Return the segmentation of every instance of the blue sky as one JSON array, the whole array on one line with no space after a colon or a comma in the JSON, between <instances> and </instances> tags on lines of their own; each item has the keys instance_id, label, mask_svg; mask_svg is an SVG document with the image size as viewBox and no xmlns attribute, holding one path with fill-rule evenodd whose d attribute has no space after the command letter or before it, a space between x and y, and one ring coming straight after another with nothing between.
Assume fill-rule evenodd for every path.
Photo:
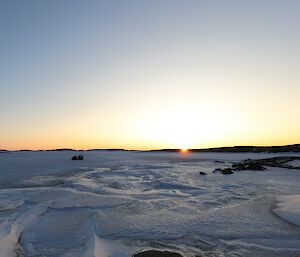
<instances>
[{"instance_id":1,"label":"blue sky","mask_svg":"<svg viewBox=\"0 0 300 257\"><path fill-rule=\"evenodd\" d=\"M300 77L299 72L300 48L299 19L300 1L194 1L186 0L124 1L1 1L0 16L0 106L1 110L0 147L13 149L26 148L76 147L80 148L101 147L149 148L172 147L199 147L242 144L279 144L299 142L300 120L299 116Z\"/></svg>"}]
</instances>

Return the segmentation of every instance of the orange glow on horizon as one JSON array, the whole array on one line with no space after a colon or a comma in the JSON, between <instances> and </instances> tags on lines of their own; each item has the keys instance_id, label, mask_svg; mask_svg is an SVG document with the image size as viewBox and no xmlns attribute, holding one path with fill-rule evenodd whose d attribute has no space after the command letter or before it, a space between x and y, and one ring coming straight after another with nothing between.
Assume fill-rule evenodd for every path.
<instances>
[{"instance_id":1,"label":"orange glow on horizon","mask_svg":"<svg viewBox=\"0 0 300 257\"><path fill-rule=\"evenodd\" d=\"M185 153L189 152L189 149L185 148L182 148L180 151L180 152Z\"/></svg>"}]
</instances>

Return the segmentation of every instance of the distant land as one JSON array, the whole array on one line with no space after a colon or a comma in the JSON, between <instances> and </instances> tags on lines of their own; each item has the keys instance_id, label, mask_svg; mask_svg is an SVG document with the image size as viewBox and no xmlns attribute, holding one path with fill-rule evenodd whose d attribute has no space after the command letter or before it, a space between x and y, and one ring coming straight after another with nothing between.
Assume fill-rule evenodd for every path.
<instances>
[{"instance_id":1,"label":"distant land","mask_svg":"<svg viewBox=\"0 0 300 257\"><path fill-rule=\"evenodd\" d=\"M246 152L246 153L250 152L254 153L267 152L273 153L284 152L300 152L300 144L292 144L294 145L274 146L242 146L222 147L209 148L199 149L190 149L187 151L192 152L224 152L241 153ZM172 152L181 151L181 149L162 149L158 150L150 150L150 152Z\"/></svg>"},{"instance_id":2,"label":"distant land","mask_svg":"<svg viewBox=\"0 0 300 257\"><path fill-rule=\"evenodd\" d=\"M196 149L188 149L189 152L220 152L227 153L225 152L232 153L256 153L267 152L271 153L292 152L300 152L300 144L291 144L293 145L275 146L243 146L221 147L210 148ZM38 150L20 149L22 150L12 150L0 149L0 153L11 152L15 152L38 151L129 151L150 152L178 152L182 149L167 149L145 150L131 150L119 148L105 149L96 149L80 150L68 148L59 148L61 149Z\"/></svg>"}]
</instances>

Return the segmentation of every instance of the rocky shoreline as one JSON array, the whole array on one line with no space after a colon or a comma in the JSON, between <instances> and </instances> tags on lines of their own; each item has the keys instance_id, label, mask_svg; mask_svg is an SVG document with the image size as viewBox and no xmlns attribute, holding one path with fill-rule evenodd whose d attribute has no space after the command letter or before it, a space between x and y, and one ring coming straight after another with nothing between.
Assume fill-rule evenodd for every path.
<instances>
[{"instance_id":1,"label":"rocky shoreline","mask_svg":"<svg viewBox=\"0 0 300 257\"><path fill-rule=\"evenodd\" d=\"M213 171L213 172L217 172L221 173L225 175L234 173L234 171L241 171L246 170L261 171L266 169L266 167L273 167L291 169L295 169L300 170L300 157L294 156L279 156L281 157L276 157L260 159L249 159L239 162L234 163L230 166L232 167L222 168L218 168ZM288 164L293 161L299 161L299 165L295 166Z\"/></svg>"}]
</instances>

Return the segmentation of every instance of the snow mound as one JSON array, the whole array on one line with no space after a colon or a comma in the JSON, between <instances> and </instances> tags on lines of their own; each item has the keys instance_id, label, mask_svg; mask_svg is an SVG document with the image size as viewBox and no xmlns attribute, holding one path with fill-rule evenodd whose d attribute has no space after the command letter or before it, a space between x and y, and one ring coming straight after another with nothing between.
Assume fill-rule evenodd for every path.
<instances>
[{"instance_id":1,"label":"snow mound","mask_svg":"<svg viewBox=\"0 0 300 257\"><path fill-rule=\"evenodd\" d=\"M277 198L278 204L277 202L276 207L274 210L275 213L282 218L287 221L296 225L300 226L300 195L287 195L285 196L280 196Z\"/></svg>"},{"instance_id":2,"label":"snow mound","mask_svg":"<svg viewBox=\"0 0 300 257\"><path fill-rule=\"evenodd\" d=\"M287 164L293 167L300 167L300 160L294 160L287 163Z\"/></svg>"}]
</instances>

